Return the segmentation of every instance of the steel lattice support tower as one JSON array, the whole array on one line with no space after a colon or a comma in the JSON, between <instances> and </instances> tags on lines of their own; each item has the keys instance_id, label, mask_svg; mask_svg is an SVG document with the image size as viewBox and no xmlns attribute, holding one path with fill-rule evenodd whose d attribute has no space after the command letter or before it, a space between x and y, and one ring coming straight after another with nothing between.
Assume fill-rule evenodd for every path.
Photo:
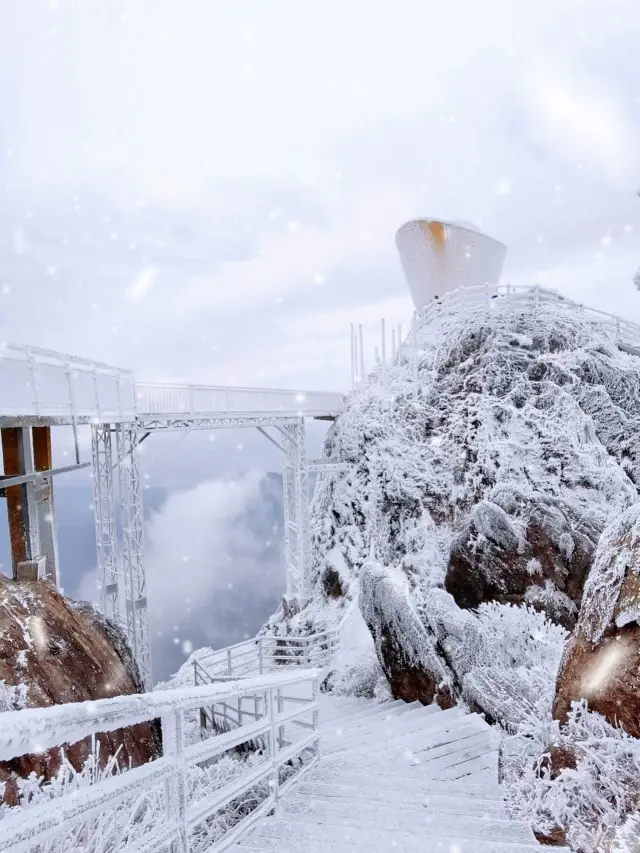
<instances>
[{"instance_id":1,"label":"steel lattice support tower","mask_svg":"<svg viewBox=\"0 0 640 853\"><path fill-rule=\"evenodd\" d=\"M297 600L301 606L309 599L309 570L308 563L309 545L308 522L308 479L305 440L305 430L304 419L300 418L293 423L277 426L284 439L283 443L285 452L283 486L284 498L284 526L286 573L286 594L288 600Z\"/></svg>"},{"instance_id":2,"label":"steel lattice support tower","mask_svg":"<svg viewBox=\"0 0 640 853\"><path fill-rule=\"evenodd\" d=\"M144 557L143 510L137 449L139 440L138 432L128 424L118 424L116 430L121 520L123 540L123 581L127 634L146 689L152 688L151 657L147 607L146 577Z\"/></svg>"},{"instance_id":3,"label":"steel lattice support tower","mask_svg":"<svg viewBox=\"0 0 640 853\"><path fill-rule=\"evenodd\" d=\"M92 451L94 494L94 507L98 568L100 577L101 604L103 613L120 626L121 622L118 580L116 525L113 486L113 462L111 428L109 424L92 425Z\"/></svg>"}]
</instances>

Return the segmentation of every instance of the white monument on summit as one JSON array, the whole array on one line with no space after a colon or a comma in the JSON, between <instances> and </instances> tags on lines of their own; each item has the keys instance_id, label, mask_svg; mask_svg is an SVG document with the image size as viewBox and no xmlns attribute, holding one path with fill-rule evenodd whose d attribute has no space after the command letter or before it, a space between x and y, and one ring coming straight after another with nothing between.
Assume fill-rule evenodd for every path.
<instances>
[{"instance_id":1,"label":"white monument on summit","mask_svg":"<svg viewBox=\"0 0 640 853\"><path fill-rule=\"evenodd\" d=\"M416 219L406 223L396 233L396 245L416 309L419 313L434 299L458 288L484 284L495 286L499 281L507 249L505 245L480 231L476 226L466 222L450 222L432 219Z\"/></svg>"}]
</instances>

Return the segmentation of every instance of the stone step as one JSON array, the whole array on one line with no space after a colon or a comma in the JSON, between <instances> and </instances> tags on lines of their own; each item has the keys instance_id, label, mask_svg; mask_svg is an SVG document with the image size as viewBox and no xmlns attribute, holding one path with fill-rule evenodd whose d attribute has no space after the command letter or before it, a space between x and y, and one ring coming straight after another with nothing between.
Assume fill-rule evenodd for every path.
<instances>
[{"instance_id":1,"label":"stone step","mask_svg":"<svg viewBox=\"0 0 640 853\"><path fill-rule=\"evenodd\" d=\"M359 803L342 803L336 800L295 796L285 798L279 807L277 817L282 820L336 827L361 827L367 830L375 827L385 832L393 831L428 836L445 836L455 825L455 832L460 837L475 839L489 839L498 838L502 841L512 841L520 843L537 843L530 826L523 822L511 821L506 817L496 818L488 815L444 814L422 807L386 807L378 803L373 805L361 798Z\"/></svg>"},{"instance_id":2,"label":"stone step","mask_svg":"<svg viewBox=\"0 0 640 853\"><path fill-rule=\"evenodd\" d=\"M409 707L409 703L399 702L385 702L356 712L348 716L339 716L324 720L322 716L322 707L320 710L320 728L330 730L336 726L343 728L347 728L360 725L364 723L368 720L372 722L378 717L391 715Z\"/></svg>"},{"instance_id":3,"label":"stone step","mask_svg":"<svg viewBox=\"0 0 640 853\"><path fill-rule=\"evenodd\" d=\"M378 720L391 719L421 708L432 714L439 710L433 706L424 706L417 702L409 703L399 702L387 703L367 712L361 712L347 718L338 717L328 721L320 720L319 730L327 737L332 737L337 732L355 732L365 726L372 725Z\"/></svg>"},{"instance_id":4,"label":"stone step","mask_svg":"<svg viewBox=\"0 0 640 853\"><path fill-rule=\"evenodd\" d=\"M393 850L408 853L448 853L454 850L458 853L541 853L540 845L534 842L529 843L488 839L469 838L459 834L460 824L457 817L448 831L439 835L426 835L422 830L417 833L382 829L377 826L364 827L358 826L306 823L275 818L268 818L253 831L242 843L240 849L245 851L266 850L282 853L332 853L341 847L346 851L366 851L370 853L388 853ZM564 848L565 853L569 853L568 849Z\"/></svg>"},{"instance_id":5,"label":"stone step","mask_svg":"<svg viewBox=\"0 0 640 853\"><path fill-rule=\"evenodd\" d=\"M411 780L385 786L372 783L365 787L353 780L351 784L346 784L341 781L330 783L317 781L314 773L307 782L302 782L293 789L292 793L297 797L334 799L357 807L365 796L367 803L379 803L399 808L423 808L440 814L482 816L507 819L506 809L501 799L484 798L480 795L458 790L451 793L440 793L441 785L436 783L424 793L415 790Z\"/></svg>"},{"instance_id":6,"label":"stone step","mask_svg":"<svg viewBox=\"0 0 640 853\"><path fill-rule=\"evenodd\" d=\"M389 791L390 795L395 791L411 791L415 795L420 797L440 793L450 795L492 800L502 802L504 795L498 784L496 776L492 784L485 783L479 784L470 780L442 781L425 778L418 767L410 768L410 772L404 772L398 768L389 768L388 773L382 768L361 772L350 763L329 766L322 760L303 784L318 783L329 785L338 785L357 786L366 791Z\"/></svg>"},{"instance_id":7,"label":"stone step","mask_svg":"<svg viewBox=\"0 0 640 853\"><path fill-rule=\"evenodd\" d=\"M332 717L341 716L346 717L359 710L361 711L400 700L388 700L378 703L370 699L363 698L335 696L321 693L319 697L321 712Z\"/></svg>"},{"instance_id":8,"label":"stone step","mask_svg":"<svg viewBox=\"0 0 640 853\"><path fill-rule=\"evenodd\" d=\"M369 747L374 748L388 744L390 738L397 742L400 737L418 731L447 726L451 721L467 716L462 708L455 708L435 713L429 712L427 705L404 714L399 718L375 723L358 729L356 734L350 735L327 737L323 738L321 742L322 751L326 756L334 752L361 748L365 750Z\"/></svg>"}]
</instances>

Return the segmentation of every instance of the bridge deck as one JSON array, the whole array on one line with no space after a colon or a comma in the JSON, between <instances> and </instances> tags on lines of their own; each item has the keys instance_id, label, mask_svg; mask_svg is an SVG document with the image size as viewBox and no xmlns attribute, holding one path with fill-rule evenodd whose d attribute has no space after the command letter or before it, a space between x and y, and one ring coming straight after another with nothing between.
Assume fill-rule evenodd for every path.
<instances>
[{"instance_id":1,"label":"bridge deck","mask_svg":"<svg viewBox=\"0 0 640 853\"><path fill-rule=\"evenodd\" d=\"M5 343L0 349L0 426L39 424L128 423L154 424L172 422L199 421L214 423L221 419L230 424L254 420L273 420L301 417L333 417L343 409L343 394L328 392L135 382L132 371L51 351Z\"/></svg>"}]
</instances>

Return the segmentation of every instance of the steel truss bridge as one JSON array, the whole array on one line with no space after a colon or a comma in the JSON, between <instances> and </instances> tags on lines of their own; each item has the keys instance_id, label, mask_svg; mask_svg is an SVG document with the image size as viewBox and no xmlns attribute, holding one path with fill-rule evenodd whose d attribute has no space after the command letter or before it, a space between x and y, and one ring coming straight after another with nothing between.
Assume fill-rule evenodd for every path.
<instances>
[{"instance_id":1,"label":"steel truss bridge","mask_svg":"<svg viewBox=\"0 0 640 853\"><path fill-rule=\"evenodd\" d=\"M0 428L16 440L22 465L8 472L5 452L5 474L0 481L3 494L9 499L12 491L23 518L12 533L12 547L21 536L21 565L34 569L32 577L49 576L55 583L58 578L57 553L50 549L47 555L49 566L42 569L44 523L37 515L47 511L51 520L52 499L41 507L36 498L37 488L51 485L54 475L90 465L80 462L76 432L80 425L90 425L92 436L92 456L97 557L103 613L125 628L147 690L151 688L152 679L143 524L143 504L138 451L141 442L154 433L237 427L254 427L282 451L284 466L284 525L287 599L299 606L308 598L308 472L341 469L338 459L307 460L304 422L309 418L332 420L343 410L344 396L337 393L136 382L131 372L108 365L34 347L6 344L0 348ZM76 440L76 465L58 469L51 468L50 437L48 463L38 465L31 451L33 427L48 430L53 426L71 426Z\"/></svg>"}]
</instances>

